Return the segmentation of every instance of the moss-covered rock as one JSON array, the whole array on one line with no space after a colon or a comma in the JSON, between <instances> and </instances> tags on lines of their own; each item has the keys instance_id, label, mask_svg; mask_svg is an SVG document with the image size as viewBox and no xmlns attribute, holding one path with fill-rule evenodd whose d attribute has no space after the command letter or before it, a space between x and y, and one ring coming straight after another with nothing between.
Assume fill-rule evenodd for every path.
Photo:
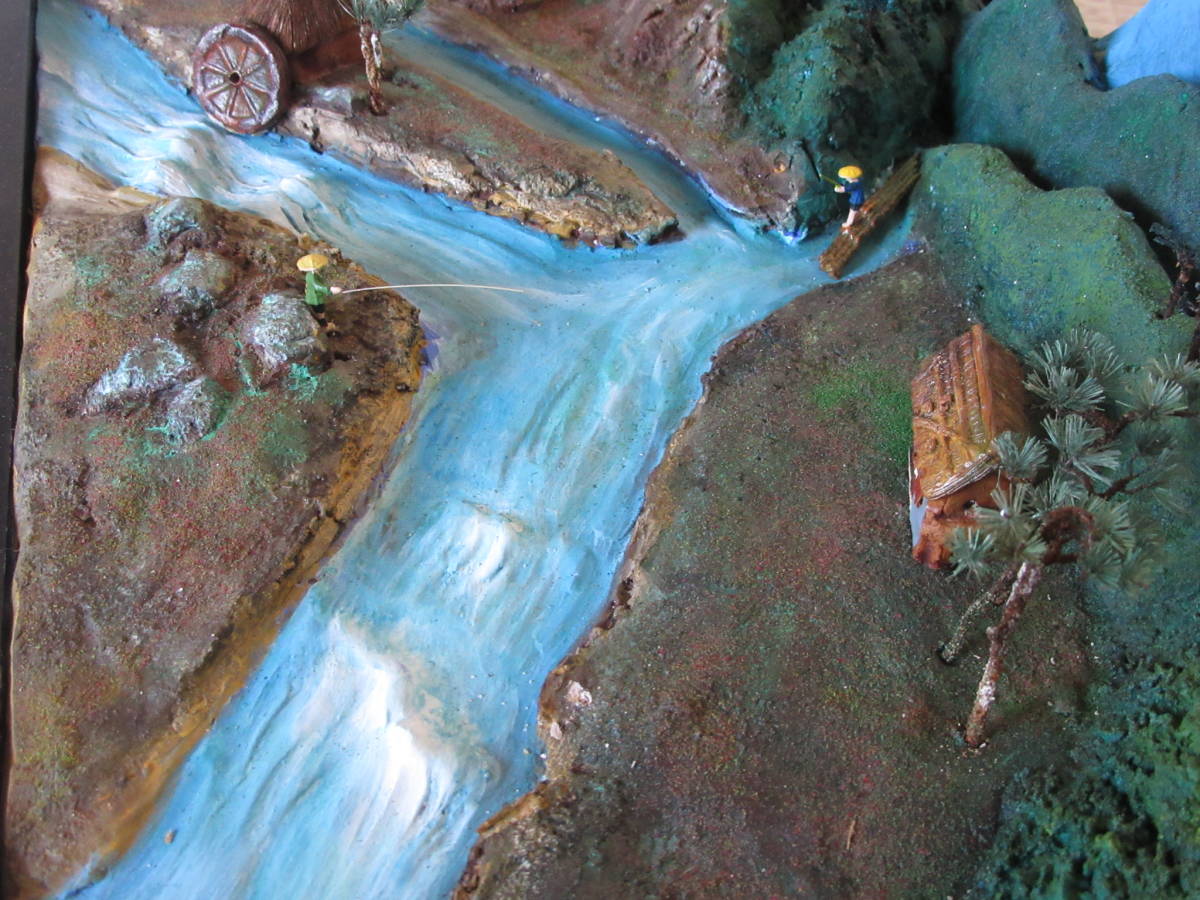
<instances>
[{"instance_id":1,"label":"moss-covered rock","mask_svg":"<svg viewBox=\"0 0 1200 900\"><path fill-rule=\"evenodd\" d=\"M1123 208L1135 213L1144 227L1157 220L1173 228L1191 247L1200 249L1200 152L1200 87L1169 76L1147 78L1108 92L1096 87L1098 72L1077 8L1070 0L996 0L969 21L953 60L957 139L999 146L1033 176L1055 187L1095 186L1103 189Z\"/></svg>"},{"instance_id":2,"label":"moss-covered rock","mask_svg":"<svg viewBox=\"0 0 1200 900\"><path fill-rule=\"evenodd\" d=\"M1024 352L1078 324L1112 336L1131 360L1142 360L1165 349L1185 332L1182 322L1159 324L1154 315L1170 291L1170 283L1138 225L1098 188L1044 191L1029 182L1000 150L977 145L958 145L933 149L924 154L921 179L912 194L918 217L917 229L932 242L968 301L974 304L983 321L1002 341Z\"/></svg>"},{"instance_id":3,"label":"moss-covered rock","mask_svg":"<svg viewBox=\"0 0 1200 900\"><path fill-rule=\"evenodd\" d=\"M975 884L979 897L1075 896L1192 897L1200 877L1194 836L1200 824L1194 785L1200 772L1194 717L1200 705L1200 679L1195 664L1200 532L1200 457L1184 454L1173 488L1183 512L1164 518L1163 566L1155 581L1135 596L1113 591L1090 591L1087 598L1098 657L1109 664L1092 699L1100 723L1076 754L1078 764L1027 778L1010 789L1001 835ZM980 318L1004 341L1025 351L1075 325L1086 325L1110 336L1129 363L1182 351L1192 323L1154 315L1169 291L1169 282L1132 218L1095 187L1045 192L1029 183L1003 154L993 148L963 145L927 151L916 192L917 227L947 264L947 273ZM1185 447L1200 444L1197 425L1183 423ZM1131 674L1124 671L1128 660L1139 660Z\"/></svg>"},{"instance_id":4,"label":"moss-covered rock","mask_svg":"<svg viewBox=\"0 0 1200 900\"><path fill-rule=\"evenodd\" d=\"M752 88L745 104L751 128L772 144L786 147L816 165L821 174L831 178L841 165L857 163L872 180L896 159L911 152L916 134L928 125L945 78L964 5L958 0L902 0L884 5L868 0L832 0L810 14L802 30L778 49L764 78ZM814 171L809 191L798 202L798 217L803 224L816 224L834 217L838 202L830 184L820 182Z\"/></svg>"}]
</instances>

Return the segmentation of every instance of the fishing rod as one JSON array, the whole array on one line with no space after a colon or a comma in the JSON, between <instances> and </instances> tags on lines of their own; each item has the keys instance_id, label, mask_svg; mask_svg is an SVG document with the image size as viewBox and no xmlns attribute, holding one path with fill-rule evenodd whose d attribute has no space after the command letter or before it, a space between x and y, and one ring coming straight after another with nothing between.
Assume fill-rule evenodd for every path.
<instances>
[{"instance_id":1,"label":"fishing rod","mask_svg":"<svg viewBox=\"0 0 1200 900\"><path fill-rule=\"evenodd\" d=\"M425 288L452 288L456 287L467 288L484 289L523 294L529 293L527 290L491 285L451 283L428 283L426 284L401 284L372 286L353 289L345 289L338 286L329 286L330 293L337 295L345 295L372 291Z\"/></svg>"}]
</instances>

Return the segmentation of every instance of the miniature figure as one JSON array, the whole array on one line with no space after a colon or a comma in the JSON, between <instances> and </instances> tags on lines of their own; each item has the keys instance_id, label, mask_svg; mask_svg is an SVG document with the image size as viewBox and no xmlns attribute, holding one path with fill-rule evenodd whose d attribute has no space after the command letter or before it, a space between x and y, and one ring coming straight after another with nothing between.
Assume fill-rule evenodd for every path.
<instances>
[{"instance_id":1,"label":"miniature figure","mask_svg":"<svg viewBox=\"0 0 1200 900\"><path fill-rule=\"evenodd\" d=\"M851 212L846 222L819 260L822 269L836 279L840 277L845 266L862 241L907 194L918 180L920 172L920 155L914 155L897 168L867 200L856 207L856 189L861 194L861 170L854 166L843 167L838 173L848 184L834 186L837 192L851 192Z\"/></svg>"},{"instance_id":2,"label":"miniature figure","mask_svg":"<svg viewBox=\"0 0 1200 900\"><path fill-rule=\"evenodd\" d=\"M997 461L991 448L994 440L1006 431L1023 436L1031 432L1025 411L1028 405L1021 366L1015 356L989 336L979 324L927 359L911 383L913 444L910 456L910 516L913 529L913 558L934 569L949 565L948 539L959 527L974 524L973 506L992 506L992 492L1000 486Z\"/></svg>"},{"instance_id":3,"label":"miniature figure","mask_svg":"<svg viewBox=\"0 0 1200 900\"><path fill-rule=\"evenodd\" d=\"M1084 329L1075 329L1063 340L1045 343L1031 358L1033 373L1025 384L1045 408L1041 427L1046 440L1003 433L991 443L991 454L1003 480L993 495L996 509L979 509L977 527L957 530L949 546L958 573L983 574L1001 568L990 588L966 609L951 639L938 650L943 662L953 663L965 648L968 623L987 606L1003 606L1000 621L987 629L988 657L965 732L966 744L975 750L983 744L987 717L995 699L1009 637L1049 565L1076 564L1093 582L1126 590L1143 585L1157 572L1154 549L1161 539L1151 518L1133 517L1128 497L1149 492L1169 501L1179 431L1165 427L1170 420L1200 416L1200 367L1177 354L1135 369L1122 363L1108 339ZM1126 400L1112 400L1114 392Z\"/></svg>"},{"instance_id":4,"label":"miniature figure","mask_svg":"<svg viewBox=\"0 0 1200 900\"><path fill-rule=\"evenodd\" d=\"M863 170L857 166L847 165L838 170L838 178L844 183L833 188L835 192L848 194L849 210L848 215L842 226L842 231L849 231L857 217L864 202L865 196L862 180Z\"/></svg>"},{"instance_id":5,"label":"miniature figure","mask_svg":"<svg viewBox=\"0 0 1200 900\"><path fill-rule=\"evenodd\" d=\"M300 258L296 264L298 269L305 273L305 290L304 299L319 320L323 317L325 304L333 293L320 273L329 263L328 257L319 253L310 253Z\"/></svg>"}]
</instances>

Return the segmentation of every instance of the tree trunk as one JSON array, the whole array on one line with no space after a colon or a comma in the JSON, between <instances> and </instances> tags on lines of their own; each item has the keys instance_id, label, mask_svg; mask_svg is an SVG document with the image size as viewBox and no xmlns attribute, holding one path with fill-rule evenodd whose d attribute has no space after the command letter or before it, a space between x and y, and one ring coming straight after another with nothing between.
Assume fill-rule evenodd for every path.
<instances>
[{"instance_id":1,"label":"tree trunk","mask_svg":"<svg viewBox=\"0 0 1200 900\"><path fill-rule=\"evenodd\" d=\"M968 747L977 748L983 743L987 715L994 702L997 684L1003 670L1003 659L1008 639L1024 609L1027 602L1037 587L1043 572L1043 565L1026 562L1021 565L1008 596L1000 622L987 629L989 644L989 657L978 687L974 705L967 723L965 735Z\"/></svg>"},{"instance_id":2,"label":"tree trunk","mask_svg":"<svg viewBox=\"0 0 1200 900\"><path fill-rule=\"evenodd\" d=\"M370 111L375 115L385 115L386 109L382 92L382 51L380 35L377 29L368 21L359 21L360 46L365 65L368 84L369 104Z\"/></svg>"},{"instance_id":3,"label":"tree trunk","mask_svg":"<svg viewBox=\"0 0 1200 900\"><path fill-rule=\"evenodd\" d=\"M1019 568L1015 564L999 576L988 591L976 598L962 615L951 637L939 648L938 653L942 661L948 664L954 664L965 647L968 628L972 620L981 610L990 605L1000 605L1004 602Z\"/></svg>"}]
</instances>

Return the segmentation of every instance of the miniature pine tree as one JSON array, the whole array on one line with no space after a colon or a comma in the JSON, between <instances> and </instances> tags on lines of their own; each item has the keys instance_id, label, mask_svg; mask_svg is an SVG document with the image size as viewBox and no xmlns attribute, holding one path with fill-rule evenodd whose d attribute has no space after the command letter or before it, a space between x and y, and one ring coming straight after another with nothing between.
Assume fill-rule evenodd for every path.
<instances>
[{"instance_id":1,"label":"miniature pine tree","mask_svg":"<svg viewBox=\"0 0 1200 900\"><path fill-rule=\"evenodd\" d=\"M342 7L358 22L361 48L368 82L369 108L374 115L382 115L387 111L382 92L382 54L381 33L402 27L424 4L424 0L346 0Z\"/></svg>"},{"instance_id":2,"label":"miniature pine tree","mask_svg":"<svg viewBox=\"0 0 1200 900\"><path fill-rule=\"evenodd\" d=\"M995 575L991 587L968 607L950 640L938 651L945 662L954 662L964 647L971 619L990 606L1003 605L1000 621L987 629L989 653L965 731L966 744L975 749L983 743L988 713L994 702L1008 640L1049 565L1076 565L1083 575L1107 586L1129 589L1148 581L1158 537L1152 522L1138 516L1129 498L1148 493L1171 505L1171 481L1183 419L1200 413L1200 367L1180 355L1134 369L1122 363L1110 341L1097 333L1075 328L1065 339L1045 343L1032 357L1026 386L1043 408L1042 437L1000 436L991 446L1001 473L1000 487L992 494L998 509L978 509L976 527L958 530L949 543L956 574Z\"/></svg>"}]
</instances>

